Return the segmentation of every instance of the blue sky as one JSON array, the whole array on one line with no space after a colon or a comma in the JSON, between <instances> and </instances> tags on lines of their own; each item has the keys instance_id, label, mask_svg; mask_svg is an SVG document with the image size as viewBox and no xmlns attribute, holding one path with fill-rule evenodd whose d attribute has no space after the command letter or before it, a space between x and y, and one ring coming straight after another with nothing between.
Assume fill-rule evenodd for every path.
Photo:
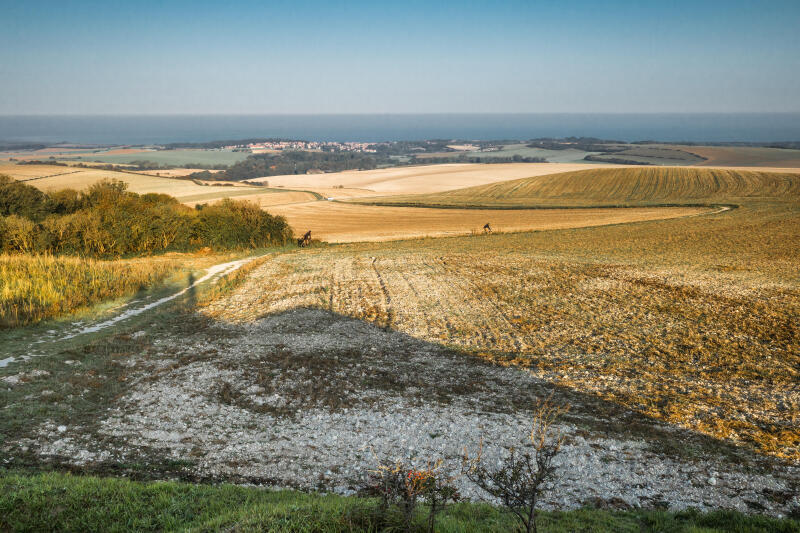
<instances>
[{"instance_id":1,"label":"blue sky","mask_svg":"<svg viewBox=\"0 0 800 533\"><path fill-rule=\"evenodd\" d=\"M203 1L123 2L27 2L0 0L0 114L214 113L623 112L800 112L800 1L654 2L639 1L503 2L207 2Z\"/></svg>"}]
</instances>

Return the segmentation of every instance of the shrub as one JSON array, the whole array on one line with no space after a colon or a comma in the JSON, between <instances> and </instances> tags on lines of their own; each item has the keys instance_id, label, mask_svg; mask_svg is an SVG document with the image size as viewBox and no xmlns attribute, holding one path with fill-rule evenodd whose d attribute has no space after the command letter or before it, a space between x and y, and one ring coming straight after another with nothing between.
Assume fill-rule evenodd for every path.
<instances>
[{"instance_id":1,"label":"shrub","mask_svg":"<svg viewBox=\"0 0 800 533\"><path fill-rule=\"evenodd\" d=\"M468 479L500 503L520 521L520 530L529 533L537 531L537 520L536 508L544 491L549 489L555 478L555 467L552 461L560 451L563 440L563 434L553 434L553 425L558 418L566 412L567 408L554 406L549 398L537 404L531 429L528 438L532 449L521 452L515 448L511 449L509 455L497 466L485 465L481 459L481 451L475 458L471 458L464 452L464 472Z\"/></svg>"},{"instance_id":2,"label":"shrub","mask_svg":"<svg viewBox=\"0 0 800 533\"><path fill-rule=\"evenodd\" d=\"M404 531L408 532L412 531L415 512L421 499L428 504L428 514L426 520L426 527L429 532L434 532L436 516L451 502L456 501L460 498L458 492L452 485L453 477L447 475L443 467L443 462L439 460L422 468L415 468L402 461L383 462L370 474L368 482L362 492L379 498L377 513L379 525L388 526L392 512L397 510Z\"/></svg>"},{"instance_id":3,"label":"shrub","mask_svg":"<svg viewBox=\"0 0 800 533\"><path fill-rule=\"evenodd\" d=\"M107 180L96 183L84 192L66 190L48 195L21 183L12 199L4 198L0 205L0 212L9 216L0 220L0 249L10 252L40 252L101 257L115 257L172 250L185 251L210 246L221 250L284 245L291 239L292 231L284 218L270 215L254 204L227 199L217 204L191 209L169 195L152 193L141 195L127 191L127 185L121 181ZM0 181L0 187L9 183Z\"/></svg>"},{"instance_id":4,"label":"shrub","mask_svg":"<svg viewBox=\"0 0 800 533\"><path fill-rule=\"evenodd\" d=\"M35 241L36 231L36 224L30 220L16 215L11 215L4 218L0 227L0 242L2 242L3 249L16 250L23 252L29 252L33 250Z\"/></svg>"},{"instance_id":5,"label":"shrub","mask_svg":"<svg viewBox=\"0 0 800 533\"><path fill-rule=\"evenodd\" d=\"M42 219L48 212L49 208L47 195L34 187L25 184L15 180L7 176L0 175L0 216L16 215L37 221Z\"/></svg>"},{"instance_id":6,"label":"shrub","mask_svg":"<svg viewBox=\"0 0 800 533\"><path fill-rule=\"evenodd\" d=\"M225 199L218 203L208 206L204 206L198 210L197 235L200 241L213 247L254 247L276 245L282 245L288 242L292 236L291 229L283 217L270 215L251 202Z\"/></svg>"}]
</instances>

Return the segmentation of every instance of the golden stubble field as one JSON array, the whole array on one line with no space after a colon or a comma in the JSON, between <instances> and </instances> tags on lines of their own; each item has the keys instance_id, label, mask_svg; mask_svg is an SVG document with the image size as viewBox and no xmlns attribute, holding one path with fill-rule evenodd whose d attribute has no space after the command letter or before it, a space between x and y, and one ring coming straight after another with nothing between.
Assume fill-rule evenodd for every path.
<instances>
[{"instance_id":1,"label":"golden stubble field","mask_svg":"<svg viewBox=\"0 0 800 533\"><path fill-rule=\"evenodd\" d=\"M212 304L205 312L222 321L247 322L295 308L319 308L393 329L501 363L524 366L542 379L617 402L644 414L721 439L752 447L764 454L800 460L800 332L795 318L800 315L800 285L785 275L792 267L791 255L800 252L796 229L769 269L759 267L773 262L766 245L753 242L750 250L737 246L737 228L748 216L747 211L702 217L579 230L350 245L316 249L277 256L255 270L235 293ZM710 239L720 229L719 241L706 251L696 237ZM727 245L736 248L716 258L714 248ZM771 224L745 228L751 238ZM795 209L786 223L800 224L800 215Z\"/></svg>"},{"instance_id":2,"label":"golden stubble field","mask_svg":"<svg viewBox=\"0 0 800 533\"><path fill-rule=\"evenodd\" d=\"M800 461L800 270L800 198L797 175L727 175L728 181L702 170L676 181L671 169L656 177L640 170L630 170L627 177L616 175L606 181L607 193L592 188L585 202L598 201L615 190L639 191L655 178L659 185L638 196L638 202L654 202L667 197L675 201L735 203L737 208L703 216L578 229L321 247L276 256L255 270L237 291L209 305L204 312L222 321L247 322L295 308L319 308L393 329L503 364L523 366L544 380L624 405L640 413L769 455ZM530 199L530 191L524 191L519 198Z\"/></svg>"},{"instance_id":3,"label":"golden stubble field","mask_svg":"<svg viewBox=\"0 0 800 533\"><path fill-rule=\"evenodd\" d=\"M426 237L438 237L482 233L484 224L489 223L494 232L534 231L618 224L696 215L712 211L703 207L655 207L620 209L608 208L564 210L544 209L499 210L487 209L448 209L357 205L335 202L313 202L290 205L275 205L268 208L271 213L284 216L299 236L310 229L314 238L332 243L382 241Z\"/></svg>"},{"instance_id":4,"label":"golden stubble field","mask_svg":"<svg viewBox=\"0 0 800 533\"><path fill-rule=\"evenodd\" d=\"M800 198L800 169L779 172L754 169L727 169L687 167L629 167L585 169L556 174L543 175L423 195L398 195L380 198L360 199L360 202L417 205L429 205L544 206L603 206L663 205L745 201L763 198Z\"/></svg>"},{"instance_id":5,"label":"golden stubble field","mask_svg":"<svg viewBox=\"0 0 800 533\"><path fill-rule=\"evenodd\" d=\"M530 163L484 164L456 163L450 164L397 167L364 171L347 171L325 174L273 176L255 179L251 181L266 181L272 186L281 186L315 190L319 188L328 189L341 186L347 189L364 189L376 194L417 194L438 192L534 176L564 172L575 170L610 166L605 164L557 163Z\"/></svg>"}]
</instances>

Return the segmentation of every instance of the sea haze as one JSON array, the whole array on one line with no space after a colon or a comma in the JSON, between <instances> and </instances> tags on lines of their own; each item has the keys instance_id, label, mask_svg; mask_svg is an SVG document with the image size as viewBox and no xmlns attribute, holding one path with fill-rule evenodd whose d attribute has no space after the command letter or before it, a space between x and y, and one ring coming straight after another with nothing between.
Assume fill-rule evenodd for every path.
<instances>
[{"instance_id":1,"label":"sea haze","mask_svg":"<svg viewBox=\"0 0 800 533\"><path fill-rule=\"evenodd\" d=\"M329 141L370 141L441 139L481 139L485 140L580 136L627 141L654 140L676 142L767 142L800 140L800 113L744 113L740 114L432 114L330 115L168 115L90 116L69 115L51 116L0 116L0 141L99 144L151 144L273 137Z\"/></svg>"}]
</instances>

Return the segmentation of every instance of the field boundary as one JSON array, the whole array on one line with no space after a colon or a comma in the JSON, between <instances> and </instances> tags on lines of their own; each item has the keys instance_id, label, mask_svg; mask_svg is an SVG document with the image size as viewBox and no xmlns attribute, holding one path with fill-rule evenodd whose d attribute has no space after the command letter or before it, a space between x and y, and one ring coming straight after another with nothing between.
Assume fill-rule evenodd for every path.
<instances>
[{"instance_id":1,"label":"field boundary","mask_svg":"<svg viewBox=\"0 0 800 533\"><path fill-rule=\"evenodd\" d=\"M81 170L77 170L75 171L65 172L48 175L43 176L39 176L24 178L19 179L15 178L14 179L19 182L25 182L54 177L65 175L73 174L81 172Z\"/></svg>"},{"instance_id":2,"label":"field boundary","mask_svg":"<svg viewBox=\"0 0 800 533\"><path fill-rule=\"evenodd\" d=\"M338 203L390 207L409 207L433 209L461 209L484 210L542 210L546 209L555 210L582 209L614 209L637 208L686 207L726 208L730 210L738 208L740 204L700 203L680 203L636 204L609 204L587 205L545 205L475 204L441 204L398 202L372 202L351 201L331 200Z\"/></svg>"}]
</instances>

